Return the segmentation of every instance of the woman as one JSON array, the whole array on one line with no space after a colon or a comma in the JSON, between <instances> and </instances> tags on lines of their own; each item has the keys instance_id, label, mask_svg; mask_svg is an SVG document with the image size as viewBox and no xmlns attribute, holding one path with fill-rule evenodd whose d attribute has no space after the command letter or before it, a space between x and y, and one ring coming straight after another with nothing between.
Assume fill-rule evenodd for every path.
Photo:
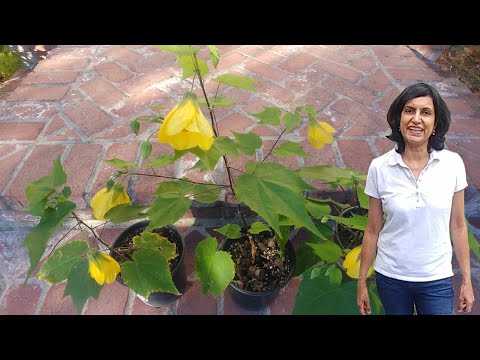
<instances>
[{"instance_id":1,"label":"woman","mask_svg":"<svg viewBox=\"0 0 480 360\"><path fill-rule=\"evenodd\" d=\"M396 143L396 148L373 160L369 168L365 192L369 197L368 223L363 240L360 271L357 289L357 303L361 314L370 314L370 304L366 283L367 271L375 257L375 270L378 293L387 314L453 314L452 259L452 241L463 278L459 296L458 312L471 312L474 296L471 282L469 249L464 212L464 189L467 185L464 164L459 155L444 149L445 137L451 122L449 109L437 91L427 83L417 83L406 88L392 103L387 114L387 120L393 132L388 138ZM385 211L386 217L385 224L382 217Z\"/></svg>"}]
</instances>

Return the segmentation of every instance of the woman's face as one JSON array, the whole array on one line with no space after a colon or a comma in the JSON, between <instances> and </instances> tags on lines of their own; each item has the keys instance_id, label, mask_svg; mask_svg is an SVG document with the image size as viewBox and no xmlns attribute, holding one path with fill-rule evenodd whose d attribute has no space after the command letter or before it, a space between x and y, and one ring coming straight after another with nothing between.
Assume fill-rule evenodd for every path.
<instances>
[{"instance_id":1,"label":"woman's face","mask_svg":"<svg viewBox=\"0 0 480 360\"><path fill-rule=\"evenodd\" d=\"M415 146L427 144L429 138L433 133L435 126L435 112L433 103L433 99L429 96L425 96L412 99L406 103L402 111L400 121L400 130L407 146Z\"/></svg>"}]
</instances>

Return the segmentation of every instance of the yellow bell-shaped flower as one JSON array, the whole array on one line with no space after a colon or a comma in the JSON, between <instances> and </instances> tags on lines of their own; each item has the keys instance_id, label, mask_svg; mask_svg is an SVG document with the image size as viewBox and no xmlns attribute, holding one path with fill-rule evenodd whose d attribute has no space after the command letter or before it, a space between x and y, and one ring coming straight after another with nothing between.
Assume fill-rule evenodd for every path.
<instances>
[{"instance_id":1,"label":"yellow bell-shaped flower","mask_svg":"<svg viewBox=\"0 0 480 360\"><path fill-rule=\"evenodd\" d=\"M360 245L351 250L346 256L344 261L343 266L346 270L347 275L352 278L358 279L359 276L360 264L361 245ZM367 273L367 278L371 275L373 271L373 267L371 265Z\"/></svg>"},{"instance_id":2,"label":"yellow bell-shaped flower","mask_svg":"<svg viewBox=\"0 0 480 360\"><path fill-rule=\"evenodd\" d=\"M88 253L89 267L89 272L91 276L98 284L103 285L104 283L111 284L115 279L117 275L120 271L120 266L118 262L110 256L104 253L102 253L94 249L93 249Z\"/></svg>"},{"instance_id":3,"label":"yellow bell-shaped flower","mask_svg":"<svg viewBox=\"0 0 480 360\"><path fill-rule=\"evenodd\" d=\"M108 192L106 188L102 188L94 195L90 202L90 206L92 207L95 219L99 220L103 220L106 213L112 208L118 205L123 204L130 203L130 199L128 195L124 190L120 191L112 189Z\"/></svg>"},{"instance_id":4,"label":"yellow bell-shaped flower","mask_svg":"<svg viewBox=\"0 0 480 360\"><path fill-rule=\"evenodd\" d=\"M175 106L171 112L166 116L162 124L158 133L158 141L161 143L167 143L177 150L186 150L197 146L204 150L209 150L214 141L214 133L212 127L203 114L197 103L197 98L195 94L191 92L187 92L181 102Z\"/></svg>"},{"instance_id":5,"label":"yellow bell-shaped flower","mask_svg":"<svg viewBox=\"0 0 480 360\"><path fill-rule=\"evenodd\" d=\"M308 138L313 148L317 149L321 149L326 144L331 144L333 141L333 135L336 131L332 126L325 122L317 121L312 121L309 123L308 134Z\"/></svg>"}]
</instances>

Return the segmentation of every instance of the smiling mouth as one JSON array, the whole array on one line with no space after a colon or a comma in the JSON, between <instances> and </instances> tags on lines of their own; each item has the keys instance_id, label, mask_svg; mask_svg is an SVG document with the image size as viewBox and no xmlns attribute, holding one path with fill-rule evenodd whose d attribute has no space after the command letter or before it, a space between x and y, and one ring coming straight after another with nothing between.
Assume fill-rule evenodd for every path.
<instances>
[{"instance_id":1,"label":"smiling mouth","mask_svg":"<svg viewBox=\"0 0 480 360\"><path fill-rule=\"evenodd\" d=\"M413 134L421 134L423 133L423 129L419 127L407 127L408 131Z\"/></svg>"}]
</instances>

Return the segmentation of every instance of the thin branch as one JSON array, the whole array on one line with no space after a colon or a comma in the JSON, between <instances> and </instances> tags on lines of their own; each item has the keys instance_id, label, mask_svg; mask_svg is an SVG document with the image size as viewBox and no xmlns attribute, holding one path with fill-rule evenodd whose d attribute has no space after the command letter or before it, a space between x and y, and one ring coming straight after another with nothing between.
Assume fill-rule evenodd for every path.
<instances>
[{"instance_id":1,"label":"thin branch","mask_svg":"<svg viewBox=\"0 0 480 360\"><path fill-rule=\"evenodd\" d=\"M203 81L200 71L196 55L192 55L194 60L195 71L196 71L199 77L199 80L201 88L205 98L206 102L210 115L213 129L215 136L219 137L218 136L218 132L215 126L214 116L213 113L213 109L211 109L210 105Z\"/></svg>"},{"instance_id":2,"label":"thin branch","mask_svg":"<svg viewBox=\"0 0 480 360\"><path fill-rule=\"evenodd\" d=\"M245 173L243 170L237 169L233 167L229 166L230 168L230 169L243 173Z\"/></svg>"},{"instance_id":3,"label":"thin branch","mask_svg":"<svg viewBox=\"0 0 480 360\"><path fill-rule=\"evenodd\" d=\"M77 223L55 244L48 256L49 258L50 256L61 241L73 230L78 226L80 225Z\"/></svg>"},{"instance_id":4,"label":"thin branch","mask_svg":"<svg viewBox=\"0 0 480 360\"><path fill-rule=\"evenodd\" d=\"M261 162L262 163L269 157L276 145L284 133L285 133L286 129L286 127L281 133L275 142L270 150Z\"/></svg>"},{"instance_id":5,"label":"thin branch","mask_svg":"<svg viewBox=\"0 0 480 360\"><path fill-rule=\"evenodd\" d=\"M216 137L218 137L219 133L216 119L215 114L213 110L210 105L206 92L204 84L200 71L197 59L195 55L193 55L194 59L195 68L197 72L199 79L200 85L206 101L209 111L211 119L213 130ZM227 171L230 187L232 191L233 196L237 199L233 185L233 180L226 155L223 155L223 157ZM239 203L237 202L237 207L246 228L247 224Z\"/></svg>"},{"instance_id":6,"label":"thin branch","mask_svg":"<svg viewBox=\"0 0 480 360\"><path fill-rule=\"evenodd\" d=\"M153 177L166 178L180 181L191 182L189 183L204 185L208 183L197 182L188 179L172 177L168 176L157 175L141 173L129 173L129 175L136 175ZM221 187L225 187L230 185L217 184L209 183L207 184L210 185L215 185Z\"/></svg>"}]
</instances>

